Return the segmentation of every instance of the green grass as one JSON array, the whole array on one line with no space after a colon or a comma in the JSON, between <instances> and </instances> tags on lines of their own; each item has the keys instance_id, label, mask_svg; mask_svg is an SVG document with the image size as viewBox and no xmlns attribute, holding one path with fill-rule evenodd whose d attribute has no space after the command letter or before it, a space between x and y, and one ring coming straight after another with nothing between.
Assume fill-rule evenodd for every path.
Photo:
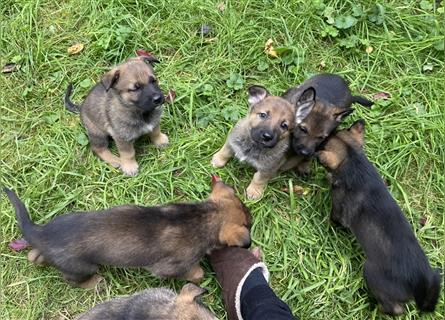
<instances>
[{"instance_id":1,"label":"green grass","mask_svg":"<svg viewBox=\"0 0 445 320\"><path fill-rule=\"evenodd\" d=\"M369 22L375 3L371 1L360 1L365 13L354 26L340 31L337 37L321 37L330 14L323 15L317 1L229 1L223 13L217 9L217 1L182 1L76 0L62 1L40 0L2 0L0 4L0 65L15 60L21 65L20 71L10 74L0 74L0 184L14 189L29 207L34 220L43 223L55 216L74 210L91 210L127 203L150 205L175 201L194 201L204 199L210 190L211 157L223 143L236 118L247 113L246 87L251 84L263 84L275 95L319 72L338 72L349 80L353 91L370 97L380 91L391 93L391 99L368 110L358 107L347 123L362 117L367 121L366 152L390 185L390 190L404 211L432 265L442 268L445 258L444 205L445 121L443 112L444 90L444 51L437 50L445 30L443 8L428 7L428 1L385 1L384 24ZM247 203L254 216L253 239L263 249L274 289L302 319L390 319L379 314L362 278L363 253L351 233L332 228L328 222L330 206L329 187L320 166L314 165L313 175L303 180L291 171L273 179L261 201ZM156 68L163 90L173 89L179 94L173 104L166 105L162 126L172 142L166 150L157 150L143 138L137 145L137 158L140 164L140 175L129 179L97 159L84 144L84 131L77 117L63 109L62 96L67 83L73 82L76 88L74 100L79 102L86 95L88 82L96 82L106 70L130 56L140 47L150 50L163 61ZM21 236L10 203L1 195L0 200L1 260L0 313L3 319L70 319L97 303L119 295L130 294L149 287L165 286L179 290L183 281L155 279L147 271L104 268L100 272L106 279L106 288L99 292L76 289L65 283L54 268L33 266L27 262L25 252L11 252L7 242ZM253 174L253 169L232 160L225 169L215 170L228 183L235 186L241 197ZM204 301L223 319L224 315L219 286L205 261L206 276L202 285L210 290ZM274 39L274 46L291 48L292 53L279 59L269 59L262 50L268 38ZM333 16L350 15L355 1L324 1L335 9ZM308 195L298 196L280 191L291 184L308 188ZM444 292L434 314L424 315L422 319L444 319ZM235 90L225 83L232 73L241 75L243 89ZM68 57L67 48L78 42L85 43L85 49L78 55ZM403 319L413 319L420 316L411 302ZM211 34L203 38L198 32L203 23L212 27ZM421 217L428 218L425 227L418 224ZM375 50L369 55L364 51L369 45Z\"/></svg>"}]
</instances>

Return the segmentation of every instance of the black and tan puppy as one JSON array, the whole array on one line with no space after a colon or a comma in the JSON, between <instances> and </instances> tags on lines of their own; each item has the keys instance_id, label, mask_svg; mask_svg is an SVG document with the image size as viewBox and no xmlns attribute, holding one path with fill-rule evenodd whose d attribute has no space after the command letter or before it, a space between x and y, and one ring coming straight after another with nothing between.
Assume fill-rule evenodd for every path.
<instances>
[{"instance_id":1,"label":"black and tan puppy","mask_svg":"<svg viewBox=\"0 0 445 320\"><path fill-rule=\"evenodd\" d=\"M249 246L251 218L249 211L239 199L232 188L215 178L212 184L212 191L208 199L204 202L188 204L173 204L155 207L147 207L132 205L119 206L107 210L67 214L59 216L44 225L36 225L30 219L26 208L13 191L4 189L16 211L17 220L24 237L33 248L28 255L29 260L38 264L49 264L61 271L65 279L74 285L87 288L95 285L101 279L96 274L100 265L110 265L122 267L146 267L156 276L181 278L197 283L203 276L203 271L199 265L200 259L214 249L226 246Z\"/></svg>"},{"instance_id":2,"label":"black and tan puppy","mask_svg":"<svg viewBox=\"0 0 445 320\"><path fill-rule=\"evenodd\" d=\"M351 106L355 102L367 107L372 106L372 102L361 96L352 96L348 85L342 77L334 74L321 74L312 77L299 86L290 89L281 96L290 102L296 109L295 123L296 127L292 135L292 148L296 154L306 158L306 168L302 169L303 173L308 174L310 169L310 158L314 153L316 149L345 118L354 111Z\"/></svg>"},{"instance_id":3,"label":"black and tan puppy","mask_svg":"<svg viewBox=\"0 0 445 320\"><path fill-rule=\"evenodd\" d=\"M410 225L396 202L392 197L376 169L368 160L363 150L364 138L364 120L359 120L348 129L339 131L329 138L318 153L319 160L329 171L332 188L332 205L331 220L348 228L353 232L365 252L364 277L370 289L378 301L384 313L396 315L404 312L403 303L414 298L418 308L422 311L434 311L440 289L440 276L438 272L432 269L414 234Z\"/></svg>"},{"instance_id":4,"label":"black and tan puppy","mask_svg":"<svg viewBox=\"0 0 445 320\"><path fill-rule=\"evenodd\" d=\"M178 319L187 320L218 320L205 306L200 303L200 296L207 291L193 284L189 283L184 286L178 295L171 290L164 288L157 288L147 289L131 296L113 299L100 304L77 318L75 320L174 320Z\"/></svg>"},{"instance_id":5,"label":"black and tan puppy","mask_svg":"<svg viewBox=\"0 0 445 320\"><path fill-rule=\"evenodd\" d=\"M270 96L265 88L258 86L252 86L248 90L250 110L248 115L237 123L229 135L224 145L212 158L212 165L219 168L224 166L233 155L241 161L245 161L257 170L246 191L248 199L257 199L261 197L269 179L275 176L280 169L287 161L287 154L290 147L290 134L294 127L294 109L292 105L284 99L276 96Z\"/></svg>"},{"instance_id":6,"label":"black and tan puppy","mask_svg":"<svg viewBox=\"0 0 445 320\"><path fill-rule=\"evenodd\" d=\"M125 175L133 176L138 173L138 164L135 159L134 141L143 135L148 134L155 146L162 147L168 144L168 137L160 131L160 121L164 99L163 95L159 87L152 65L159 61L152 56L142 56L135 58L131 58L106 73L100 82L93 87L80 107L72 103L69 98L72 90L72 85L68 86L65 96L65 105L71 112L80 112L80 117L87 131L92 150L103 160L115 167L119 167ZM109 136L115 141L120 157L112 154L108 148Z\"/></svg>"}]
</instances>

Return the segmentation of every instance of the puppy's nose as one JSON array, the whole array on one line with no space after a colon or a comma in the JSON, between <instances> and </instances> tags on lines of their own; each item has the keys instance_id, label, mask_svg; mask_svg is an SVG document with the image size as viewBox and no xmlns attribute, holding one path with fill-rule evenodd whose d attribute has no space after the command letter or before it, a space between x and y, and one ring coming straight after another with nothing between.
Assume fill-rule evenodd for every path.
<instances>
[{"instance_id":1,"label":"puppy's nose","mask_svg":"<svg viewBox=\"0 0 445 320\"><path fill-rule=\"evenodd\" d=\"M161 104L163 101L163 95L161 94L155 94L152 99L154 100L152 101L156 104Z\"/></svg>"},{"instance_id":2,"label":"puppy's nose","mask_svg":"<svg viewBox=\"0 0 445 320\"><path fill-rule=\"evenodd\" d=\"M301 155L308 157L312 155L313 153L313 152L307 149L301 149L300 152Z\"/></svg>"},{"instance_id":3,"label":"puppy's nose","mask_svg":"<svg viewBox=\"0 0 445 320\"><path fill-rule=\"evenodd\" d=\"M264 132L262 135L262 139L266 142L273 140L273 138L274 138L272 134L267 132Z\"/></svg>"}]
</instances>

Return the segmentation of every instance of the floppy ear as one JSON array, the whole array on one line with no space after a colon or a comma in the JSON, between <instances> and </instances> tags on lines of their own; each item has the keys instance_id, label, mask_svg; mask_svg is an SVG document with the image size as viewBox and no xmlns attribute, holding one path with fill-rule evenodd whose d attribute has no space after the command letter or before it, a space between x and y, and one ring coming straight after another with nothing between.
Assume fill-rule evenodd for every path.
<instances>
[{"instance_id":1,"label":"floppy ear","mask_svg":"<svg viewBox=\"0 0 445 320\"><path fill-rule=\"evenodd\" d=\"M109 89L113 87L118 81L120 77L120 70L118 69L116 70L112 70L106 73L103 77L101 81L107 92L109 91Z\"/></svg>"},{"instance_id":2,"label":"floppy ear","mask_svg":"<svg viewBox=\"0 0 445 320\"><path fill-rule=\"evenodd\" d=\"M148 55L150 56L141 56L141 58L142 58L144 62L148 63L152 66L154 66L154 64L159 63L161 62L154 56L152 55Z\"/></svg>"},{"instance_id":3,"label":"floppy ear","mask_svg":"<svg viewBox=\"0 0 445 320\"><path fill-rule=\"evenodd\" d=\"M342 122L344 119L345 118L349 115L355 110L351 108L348 108L341 111L334 113L333 115L335 119L338 123Z\"/></svg>"},{"instance_id":4,"label":"floppy ear","mask_svg":"<svg viewBox=\"0 0 445 320\"><path fill-rule=\"evenodd\" d=\"M365 121L362 119L360 119L353 123L349 129L352 134L354 139L362 146L363 146L364 142L365 124Z\"/></svg>"},{"instance_id":5,"label":"floppy ear","mask_svg":"<svg viewBox=\"0 0 445 320\"><path fill-rule=\"evenodd\" d=\"M300 123L309 115L313 108L315 104L316 90L312 87L310 87L304 91L300 97L296 104L297 111L296 112L296 123L298 124Z\"/></svg>"},{"instance_id":6,"label":"floppy ear","mask_svg":"<svg viewBox=\"0 0 445 320\"><path fill-rule=\"evenodd\" d=\"M228 223L223 225L220 231L219 235L219 239L221 243L229 246L236 246L246 248L250 247L251 243L251 239L249 230L246 227L238 225L234 223Z\"/></svg>"},{"instance_id":7,"label":"floppy ear","mask_svg":"<svg viewBox=\"0 0 445 320\"><path fill-rule=\"evenodd\" d=\"M265 88L261 86L252 86L248 88L248 100L250 107L251 107L256 104L265 99L269 94L266 88Z\"/></svg>"},{"instance_id":8,"label":"floppy ear","mask_svg":"<svg viewBox=\"0 0 445 320\"><path fill-rule=\"evenodd\" d=\"M178 298L185 302L191 302L198 298L207 292L207 290L196 285L192 283L187 283L189 284L184 285L179 294Z\"/></svg>"}]
</instances>

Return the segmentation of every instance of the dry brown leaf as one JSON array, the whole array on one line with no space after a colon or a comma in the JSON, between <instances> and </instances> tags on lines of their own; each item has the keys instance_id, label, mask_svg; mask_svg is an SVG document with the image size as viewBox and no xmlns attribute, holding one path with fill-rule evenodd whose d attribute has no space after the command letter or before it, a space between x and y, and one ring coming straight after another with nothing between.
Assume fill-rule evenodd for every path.
<instances>
[{"instance_id":1,"label":"dry brown leaf","mask_svg":"<svg viewBox=\"0 0 445 320\"><path fill-rule=\"evenodd\" d=\"M68 48L67 51L69 55L74 55L79 53L84 49L84 45L81 43L76 43Z\"/></svg>"},{"instance_id":2,"label":"dry brown leaf","mask_svg":"<svg viewBox=\"0 0 445 320\"><path fill-rule=\"evenodd\" d=\"M9 63L7 64L3 67L1 72L4 73L11 73L15 71L18 71L19 67L17 64L13 63Z\"/></svg>"},{"instance_id":3,"label":"dry brown leaf","mask_svg":"<svg viewBox=\"0 0 445 320\"><path fill-rule=\"evenodd\" d=\"M169 89L167 93L167 94L164 95L165 100L167 103L171 103L175 100L176 96L176 92L174 90L170 89Z\"/></svg>"},{"instance_id":4,"label":"dry brown leaf","mask_svg":"<svg viewBox=\"0 0 445 320\"><path fill-rule=\"evenodd\" d=\"M264 50L266 54L272 57L278 57L278 55L273 46L273 41L272 39L268 39L265 44L265 48Z\"/></svg>"},{"instance_id":5,"label":"dry brown leaf","mask_svg":"<svg viewBox=\"0 0 445 320\"><path fill-rule=\"evenodd\" d=\"M379 92L373 95L373 100L387 100L391 98L391 94L389 93L383 92Z\"/></svg>"}]
</instances>

